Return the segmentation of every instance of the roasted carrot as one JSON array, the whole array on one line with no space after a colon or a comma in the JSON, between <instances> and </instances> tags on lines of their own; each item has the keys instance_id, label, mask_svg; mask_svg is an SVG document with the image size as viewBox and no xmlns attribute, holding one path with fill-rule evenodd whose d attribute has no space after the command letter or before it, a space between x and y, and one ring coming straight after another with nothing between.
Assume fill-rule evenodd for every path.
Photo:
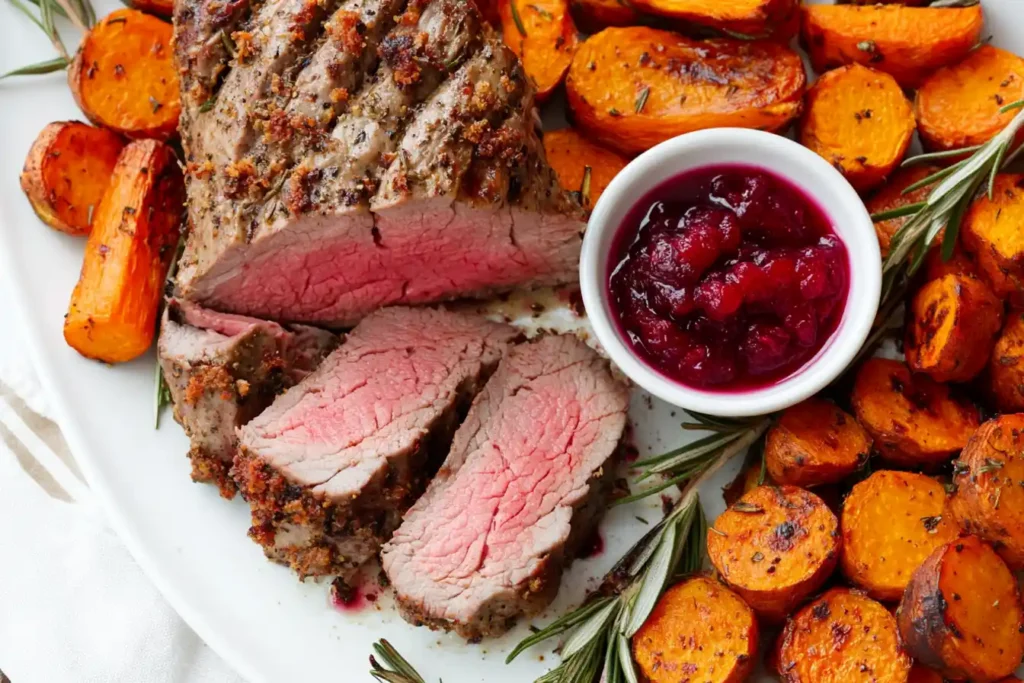
<instances>
[{"instance_id":1,"label":"roasted carrot","mask_svg":"<svg viewBox=\"0 0 1024 683\"><path fill-rule=\"evenodd\" d=\"M1021 239L1020 227L1024 221L1024 175L1001 174L996 177L992 200L984 192L975 200L966 214L961 229L961 238L964 248L973 256L983 278L989 283L996 294L1009 300L1012 306L1024 306L1024 243Z\"/></svg>"},{"instance_id":2,"label":"roasted carrot","mask_svg":"<svg viewBox=\"0 0 1024 683\"><path fill-rule=\"evenodd\" d=\"M632 4L642 11L703 26L707 26L751 38L791 38L798 28L797 22L793 21L799 10L799 0L630 0Z\"/></svg>"},{"instance_id":3,"label":"roasted carrot","mask_svg":"<svg viewBox=\"0 0 1024 683\"><path fill-rule=\"evenodd\" d=\"M156 327L156 319L166 274L178 241L184 198L184 183L175 155L169 146L154 140L131 142L121 153L106 192L96 209L79 281L72 295L64 326L65 341L82 355L109 363L124 362L138 357L151 346Z\"/></svg>"},{"instance_id":4,"label":"roasted carrot","mask_svg":"<svg viewBox=\"0 0 1024 683\"><path fill-rule=\"evenodd\" d=\"M970 255L963 249L959 240L955 246L952 254L948 260L943 258L940 246L942 236L936 238L936 244L930 249L923 266L924 278L925 282L939 279L948 275L955 275L976 278L981 278L978 269Z\"/></svg>"},{"instance_id":5,"label":"roasted carrot","mask_svg":"<svg viewBox=\"0 0 1024 683\"><path fill-rule=\"evenodd\" d=\"M865 202L870 214L879 214L912 204L923 202L934 188L928 187L919 188L906 193L903 190L933 174L940 169L927 165L917 165L894 171L886 183ZM883 258L887 256L892 238L909 218L901 217L875 222L875 228Z\"/></svg>"},{"instance_id":6,"label":"roasted carrot","mask_svg":"<svg viewBox=\"0 0 1024 683\"><path fill-rule=\"evenodd\" d=\"M538 101L545 101L563 81L579 43L577 29L570 13L569 0L498 0L504 41L520 57L527 75L536 87Z\"/></svg>"},{"instance_id":7,"label":"roasted carrot","mask_svg":"<svg viewBox=\"0 0 1024 683\"><path fill-rule=\"evenodd\" d=\"M570 128L545 133L543 141L547 160L554 170L563 189L567 191L580 193L581 202L586 210L592 209L610 182L630 162L624 156L595 144L586 137Z\"/></svg>"},{"instance_id":8,"label":"roasted carrot","mask_svg":"<svg viewBox=\"0 0 1024 683\"><path fill-rule=\"evenodd\" d=\"M784 411L778 422L768 433L765 446L766 467L773 481L782 484L807 487L837 482L855 472L867 462L871 449L871 439L855 418L830 402L819 398L811 398Z\"/></svg>"}]
</instances>

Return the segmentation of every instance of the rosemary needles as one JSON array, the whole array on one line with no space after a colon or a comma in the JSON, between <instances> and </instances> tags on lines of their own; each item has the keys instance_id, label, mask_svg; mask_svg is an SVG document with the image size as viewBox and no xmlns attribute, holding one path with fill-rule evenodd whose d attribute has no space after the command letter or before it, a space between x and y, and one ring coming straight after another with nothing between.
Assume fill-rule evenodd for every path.
<instances>
[{"instance_id":1,"label":"rosemary needles","mask_svg":"<svg viewBox=\"0 0 1024 683\"><path fill-rule=\"evenodd\" d=\"M96 23L96 16L90 0L29 0L38 10L38 14L20 0L8 0L12 6L27 17L46 34L58 54L56 58L18 68L0 75L0 80L13 76L46 74L66 68L70 62L70 57L56 26L55 17L65 18L82 31L87 31Z\"/></svg>"},{"instance_id":2,"label":"rosemary needles","mask_svg":"<svg viewBox=\"0 0 1024 683\"><path fill-rule=\"evenodd\" d=\"M374 654L370 655L371 676L383 683L425 683L424 679L408 661L400 655L396 649L384 638L373 645Z\"/></svg>"}]
</instances>

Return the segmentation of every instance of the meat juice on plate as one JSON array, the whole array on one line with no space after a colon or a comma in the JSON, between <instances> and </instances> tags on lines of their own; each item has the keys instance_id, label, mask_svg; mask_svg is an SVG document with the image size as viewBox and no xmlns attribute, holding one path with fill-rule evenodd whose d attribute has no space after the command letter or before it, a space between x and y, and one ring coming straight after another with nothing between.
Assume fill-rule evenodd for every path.
<instances>
[{"instance_id":1,"label":"meat juice on plate","mask_svg":"<svg viewBox=\"0 0 1024 683\"><path fill-rule=\"evenodd\" d=\"M670 179L641 198L627 216L613 244L608 285L612 310L627 340L644 360L670 379L695 388L722 391L746 391L773 385L800 371L824 348L842 320L849 288L849 261L846 247L833 230L832 223L811 198L788 181L759 168L731 165L701 168Z\"/></svg>"}]
</instances>

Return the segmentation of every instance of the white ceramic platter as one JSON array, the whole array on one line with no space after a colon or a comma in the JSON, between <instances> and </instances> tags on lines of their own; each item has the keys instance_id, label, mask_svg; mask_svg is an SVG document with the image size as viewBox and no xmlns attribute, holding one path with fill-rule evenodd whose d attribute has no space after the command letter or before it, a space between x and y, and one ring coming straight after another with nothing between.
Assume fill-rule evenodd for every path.
<instances>
[{"instance_id":1,"label":"white ceramic platter","mask_svg":"<svg viewBox=\"0 0 1024 683\"><path fill-rule=\"evenodd\" d=\"M186 621L242 675L254 681L371 681L366 662L374 640L388 637L432 682L441 677L448 683L521 683L532 680L557 661L546 647L537 648L507 667L503 663L506 652L527 632L524 624L505 638L469 646L457 638L406 625L382 598L373 608L343 614L329 607L326 584L299 583L289 571L264 560L260 548L247 538L248 510L243 501L224 502L213 487L191 484L186 457L187 440L167 414L160 430L153 430L153 356L115 368L84 360L64 344L61 330L64 312L80 268L83 242L42 226L19 189L18 174L31 142L46 122L83 118L71 97L62 74L0 82L0 272L14 293L16 311L0 310L0 334L24 333L63 429L96 497L135 558ZM606 549L597 557L576 563L566 575L552 615L581 600L587 589L646 528L636 517L658 520L660 501L611 512L601 525ZM42 33L7 2L0 1L0 72L52 57L52 50ZM631 418L641 454L673 447L686 438L679 428L682 414L639 393L633 399ZM1024 54L1024 0L983 0L995 44ZM703 491L710 515L722 509L720 486L731 477L739 463L734 463ZM93 0L100 17L120 6L115 0ZM69 29L64 35L68 46L77 44L77 35Z\"/></svg>"}]
</instances>

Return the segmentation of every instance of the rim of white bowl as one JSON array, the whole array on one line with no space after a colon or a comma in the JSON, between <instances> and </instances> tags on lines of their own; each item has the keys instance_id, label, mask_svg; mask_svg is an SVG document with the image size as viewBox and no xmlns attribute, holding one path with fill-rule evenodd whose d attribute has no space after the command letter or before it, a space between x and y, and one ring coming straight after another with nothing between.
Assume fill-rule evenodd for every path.
<instances>
[{"instance_id":1,"label":"rim of white bowl","mask_svg":"<svg viewBox=\"0 0 1024 683\"><path fill-rule=\"evenodd\" d=\"M637 384L654 395L678 407L720 417L746 417L777 412L819 393L847 368L866 341L878 309L881 287L881 256L873 223L861 198L845 178L818 154L787 138L753 129L719 128L685 134L661 143L636 158L610 182L592 213L582 247L580 266L581 295L594 333L612 361ZM796 373L771 386L745 391L706 391L683 385L671 379L643 360L621 333L610 307L607 284L613 240L634 203L666 180L687 171L714 165L743 165L762 168L792 182L818 204L845 245L849 260L850 282L843 318L823 348Z\"/></svg>"}]
</instances>

